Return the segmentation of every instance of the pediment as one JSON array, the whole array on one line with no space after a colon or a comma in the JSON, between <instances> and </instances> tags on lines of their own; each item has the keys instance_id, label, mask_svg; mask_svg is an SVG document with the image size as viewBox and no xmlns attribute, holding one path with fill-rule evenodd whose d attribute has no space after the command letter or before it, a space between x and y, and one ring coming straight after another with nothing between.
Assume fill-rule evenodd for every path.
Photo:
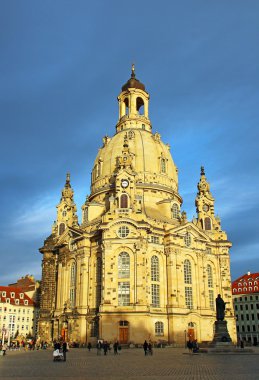
<instances>
[{"instance_id":1,"label":"pediment","mask_svg":"<svg viewBox=\"0 0 259 380\"><path fill-rule=\"evenodd\" d=\"M189 222L184 225L178 226L169 230L171 234L179 236L180 235L184 236L187 232L191 234L195 239L198 239L204 241L210 242L211 240L209 236L204 232L197 227L196 225L191 222Z\"/></svg>"},{"instance_id":2,"label":"pediment","mask_svg":"<svg viewBox=\"0 0 259 380\"><path fill-rule=\"evenodd\" d=\"M71 239L77 238L84 235L82 230L71 227L67 227L64 232L59 238L56 244L56 245L60 246L61 245L67 245Z\"/></svg>"}]
</instances>

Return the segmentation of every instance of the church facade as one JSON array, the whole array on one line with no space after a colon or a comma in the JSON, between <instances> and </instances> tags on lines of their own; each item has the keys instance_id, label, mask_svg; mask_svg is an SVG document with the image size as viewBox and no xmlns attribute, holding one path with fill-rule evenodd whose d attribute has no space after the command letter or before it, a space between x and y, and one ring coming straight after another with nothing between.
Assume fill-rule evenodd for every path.
<instances>
[{"instance_id":1,"label":"church facade","mask_svg":"<svg viewBox=\"0 0 259 380\"><path fill-rule=\"evenodd\" d=\"M214 215L214 200L202 166L196 200L197 217L188 222L185 211L181 211L182 199L178 191L178 171L170 153L169 145L163 143L158 133L153 133L149 113L149 95L144 86L136 77L133 65L131 77L123 87L118 97L119 116L114 137L104 137L93 166L91 182L91 192L82 207L82 223L78 222L69 173L57 209L57 217L51 233L40 250L42 254L42 290L39 325L39 338L48 341L62 337L70 341L95 343L99 338L110 341L119 340L121 344L132 343L142 343L146 339L154 342L183 343L188 339L196 339L200 341L212 341L214 332L215 313L215 298L219 293L227 303L226 318L231 339L236 340L235 321L232 300L229 251L231 244L221 226L220 219Z\"/></svg>"}]
</instances>

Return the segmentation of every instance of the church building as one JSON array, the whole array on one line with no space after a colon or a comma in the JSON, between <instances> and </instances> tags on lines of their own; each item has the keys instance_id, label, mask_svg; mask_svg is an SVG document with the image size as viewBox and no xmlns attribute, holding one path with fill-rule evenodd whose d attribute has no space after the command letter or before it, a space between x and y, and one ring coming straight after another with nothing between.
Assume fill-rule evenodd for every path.
<instances>
[{"instance_id":1,"label":"church building","mask_svg":"<svg viewBox=\"0 0 259 380\"><path fill-rule=\"evenodd\" d=\"M215 316L215 299L219 293L227 304L225 317L232 340L236 342L236 331L232 299L229 251L231 244L221 226L220 218L214 214L214 199L202 166L195 203L198 216L189 222L182 208L183 201L178 191L178 171L170 152L170 146L162 141L159 133L153 133L149 113L149 96L144 84L137 79L133 65L130 79L124 84L118 97L119 115L114 137L105 136L93 164L90 193L82 207L82 223L78 220L69 173L63 189L51 235L46 239L40 251L42 255L42 273L39 336L42 340L50 341L61 337L82 344L90 342L94 344L98 339L136 344L143 343L145 339L154 342L167 342L171 344L183 344L189 339L196 339L200 342L213 340Z\"/></svg>"}]
</instances>

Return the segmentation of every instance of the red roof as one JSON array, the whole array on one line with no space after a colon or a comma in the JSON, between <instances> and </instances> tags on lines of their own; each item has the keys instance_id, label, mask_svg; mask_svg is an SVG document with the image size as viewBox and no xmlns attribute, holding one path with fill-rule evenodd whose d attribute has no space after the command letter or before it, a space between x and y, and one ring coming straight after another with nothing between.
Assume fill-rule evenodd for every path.
<instances>
[{"instance_id":1,"label":"red roof","mask_svg":"<svg viewBox=\"0 0 259 380\"><path fill-rule=\"evenodd\" d=\"M232 294L235 295L240 294L244 294L259 293L259 273L252 273L248 272L234 281L232 283Z\"/></svg>"},{"instance_id":2,"label":"red roof","mask_svg":"<svg viewBox=\"0 0 259 380\"><path fill-rule=\"evenodd\" d=\"M20 288L15 287L11 286L0 286L0 302L14 305L19 306L34 306L34 303L32 299ZM6 301L7 299L11 300L7 303ZM26 301L28 302L23 302Z\"/></svg>"}]
</instances>

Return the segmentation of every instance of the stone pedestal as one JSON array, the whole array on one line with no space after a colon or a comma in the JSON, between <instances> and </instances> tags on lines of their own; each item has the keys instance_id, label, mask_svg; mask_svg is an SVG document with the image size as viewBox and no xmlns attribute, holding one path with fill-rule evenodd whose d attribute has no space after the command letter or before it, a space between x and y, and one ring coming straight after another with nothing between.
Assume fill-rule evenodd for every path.
<instances>
[{"instance_id":1,"label":"stone pedestal","mask_svg":"<svg viewBox=\"0 0 259 380\"><path fill-rule=\"evenodd\" d=\"M214 346L226 346L233 345L232 341L227 328L227 321L223 320L224 321L215 321L215 325L214 323L215 328L214 337L211 345Z\"/></svg>"}]
</instances>

